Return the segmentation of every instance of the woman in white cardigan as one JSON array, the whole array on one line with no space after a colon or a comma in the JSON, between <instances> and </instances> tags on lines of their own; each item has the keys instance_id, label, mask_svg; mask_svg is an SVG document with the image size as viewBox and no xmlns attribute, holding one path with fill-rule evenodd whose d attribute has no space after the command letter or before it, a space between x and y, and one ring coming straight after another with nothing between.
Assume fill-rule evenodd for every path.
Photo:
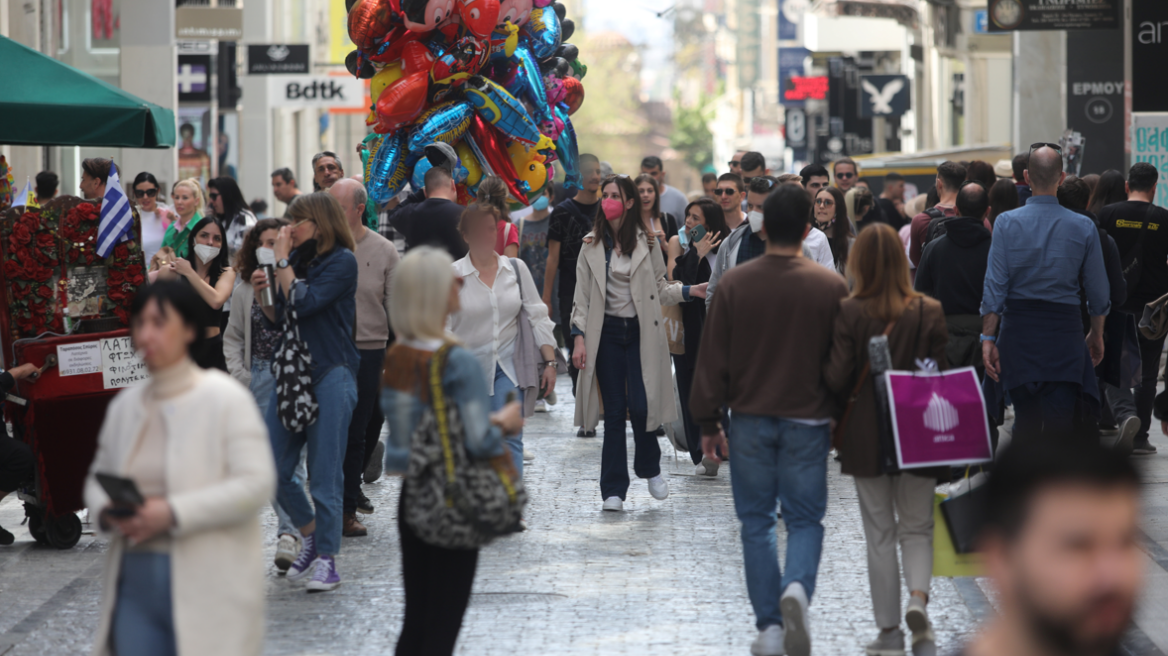
<instances>
[{"instance_id":1,"label":"woman in white cardigan","mask_svg":"<svg viewBox=\"0 0 1168 656\"><path fill-rule=\"evenodd\" d=\"M705 296L706 283L689 287L666 281L666 268L657 240L645 233L639 210L637 190L628 175L611 176L602 183L601 213L579 254L577 280L570 326L574 341L573 364L582 372L577 389L576 425L591 426L598 411L597 392L604 404L604 440L601 459L600 485L604 511L622 511L629 484L625 433L626 415L632 420L635 445L634 468L636 476L647 479L650 494L659 501L668 497L668 487L660 472L660 450L655 433L657 426L676 420L672 375L661 307Z\"/></svg>"},{"instance_id":2,"label":"woman in white cardigan","mask_svg":"<svg viewBox=\"0 0 1168 656\"><path fill-rule=\"evenodd\" d=\"M94 654L123 656L217 654L261 654L264 624L264 571L259 511L274 494L275 471L266 428L251 397L225 373L197 368L188 354L205 339L198 327L202 302L189 286L163 281L147 287L133 303L130 333L152 377L147 383L125 389L114 398L107 412L85 489L87 507L111 538L103 578L103 595ZM124 508L112 502L94 476L101 473L133 479L146 503Z\"/></svg>"},{"instance_id":3,"label":"woman in white cardigan","mask_svg":"<svg viewBox=\"0 0 1168 656\"><path fill-rule=\"evenodd\" d=\"M496 253L496 222L501 219L497 204L484 199L497 193L506 199L506 187L499 177L487 177L478 188L479 201L466 208L460 223L460 230L468 246L468 254L453 264L455 275L463 281L460 296L460 311L450 316L450 328L479 362L485 376L493 413L501 410L506 403L508 392L518 390L524 372L519 370L520 363L532 364L534 357L529 354L516 354L521 310L525 310L535 344L539 346L541 356L539 385L542 393L554 389L556 376L554 325L525 263ZM523 472L523 450L522 431L505 437L519 475Z\"/></svg>"},{"instance_id":4,"label":"woman in white cardigan","mask_svg":"<svg viewBox=\"0 0 1168 656\"><path fill-rule=\"evenodd\" d=\"M236 380L249 387L262 416L266 413L276 382L271 366L282 338L282 332L264 321L261 307L249 279L262 261L274 264L274 246L280 228L290 224L286 219L270 218L259 221L246 235L234 261L234 266L240 275L238 284L232 293L229 320L224 335L224 351L228 371ZM274 561L279 573L285 573L300 553L301 545L299 533L288 515L273 498L272 507L278 518L277 545ZM303 457L294 475L301 483L308 477Z\"/></svg>"}]
</instances>

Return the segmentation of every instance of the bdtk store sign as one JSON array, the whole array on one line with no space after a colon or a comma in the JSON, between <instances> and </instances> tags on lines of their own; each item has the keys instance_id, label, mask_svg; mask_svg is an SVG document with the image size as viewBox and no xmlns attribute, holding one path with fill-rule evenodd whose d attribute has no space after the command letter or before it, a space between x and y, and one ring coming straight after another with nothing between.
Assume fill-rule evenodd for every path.
<instances>
[{"instance_id":1,"label":"bdtk store sign","mask_svg":"<svg viewBox=\"0 0 1168 656\"><path fill-rule=\"evenodd\" d=\"M990 32L1002 32L1020 30L1068 30L1091 29L1118 29L1122 27L1122 14L1123 0L990 0L987 8L988 16L988 27ZM1156 3L1165 0L1151 0Z\"/></svg>"},{"instance_id":2,"label":"bdtk store sign","mask_svg":"<svg viewBox=\"0 0 1168 656\"><path fill-rule=\"evenodd\" d=\"M269 98L273 107L307 108L312 107L339 108L363 108L366 101L363 81L349 76L282 75L269 77Z\"/></svg>"}]
</instances>

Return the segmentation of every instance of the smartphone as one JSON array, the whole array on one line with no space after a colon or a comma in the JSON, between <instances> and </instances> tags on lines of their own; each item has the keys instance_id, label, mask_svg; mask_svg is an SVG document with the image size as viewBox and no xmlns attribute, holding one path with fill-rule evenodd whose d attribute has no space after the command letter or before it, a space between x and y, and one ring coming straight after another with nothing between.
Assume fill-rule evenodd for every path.
<instances>
[{"instance_id":1,"label":"smartphone","mask_svg":"<svg viewBox=\"0 0 1168 656\"><path fill-rule=\"evenodd\" d=\"M696 243L703 239L707 232L705 226L701 225L696 225L690 232L690 243Z\"/></svg>"},{"instance_id":2,"label":"smartphone","mask_svg":"<svg viewBox=\"0 0 1168 656\"><path fill-rule=\"evenodd\" d=\"M96 472L95 477L116 507L112 514L123 516L129 516L136 512L136 508L142 506L145 501L133 480L127 478Z\"/></svg>"}]
</instances>

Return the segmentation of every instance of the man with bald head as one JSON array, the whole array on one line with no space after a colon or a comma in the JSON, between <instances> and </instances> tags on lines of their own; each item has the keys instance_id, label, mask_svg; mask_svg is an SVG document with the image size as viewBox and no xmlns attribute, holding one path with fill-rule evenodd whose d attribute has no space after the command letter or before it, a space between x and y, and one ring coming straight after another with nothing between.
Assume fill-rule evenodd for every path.
<instances>
[{"instance_id":1,"label":"man with bald head","mask_svg":"<svg viewBox=\"0 0 1168 656\"><path fill-rule=\"evenodd\" d=\"M378 442L384 418L379 406L380 376L386 348L391 337L389 318L391 279L400 257L393 243L364 225L367 196L365 188L361 183L349 178L340 178L327 191L340 203L356 245L355 256L358 263L358 282L356 296L355 342L361 357L357 378L358 401L352 415L344 464L343 533L345 537L367 536L367 529L357 518L356 513L371 514L374 508L360 488L363 473L369 481L380 475L381 456Z\"/></svg>"},{"instance_id":2,"label":"man with bald head","mask_svg":"<svg viewBox=\"0 0 1168 656\"><path fill-rule=\"evenodd\" d=\"M1055 195L1065 177L1058 145L1041 143L1032 146L1024 178L1034 194L1023 207L999 215L995 223L981 305L982 325L981 341L987 377L987 405L996 410L1001 392L1008 392L1015 408L1014 439L1032 439L1041 435L1068 436L1079 426L1096 420L1100 396L1093 368L1103 359L1103 325L1110 308L1110 292L1097 228L1089 218L1060 206ZM1085 291L1091 326L1084 345L1080 307L1080 280Z\"/></svg>"}]
</instances>

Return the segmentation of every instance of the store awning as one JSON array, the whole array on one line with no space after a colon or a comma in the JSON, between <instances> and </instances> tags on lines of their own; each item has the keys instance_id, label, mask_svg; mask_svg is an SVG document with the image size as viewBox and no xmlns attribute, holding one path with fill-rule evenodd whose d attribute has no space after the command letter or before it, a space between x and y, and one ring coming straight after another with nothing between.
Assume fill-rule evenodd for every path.
<instances>
[{"instance_id":1,"label":"store awning","mask_svg":"<svg viewBox=\"0 0 1168 656\"><path fill-rule=\"evenodd\" d=\"M0 144L18 145L164 148L175 146L176 121L172 111L147 102L96 78L5 37L0 37L0 137Z\"/></svg>"}]
</instances>

